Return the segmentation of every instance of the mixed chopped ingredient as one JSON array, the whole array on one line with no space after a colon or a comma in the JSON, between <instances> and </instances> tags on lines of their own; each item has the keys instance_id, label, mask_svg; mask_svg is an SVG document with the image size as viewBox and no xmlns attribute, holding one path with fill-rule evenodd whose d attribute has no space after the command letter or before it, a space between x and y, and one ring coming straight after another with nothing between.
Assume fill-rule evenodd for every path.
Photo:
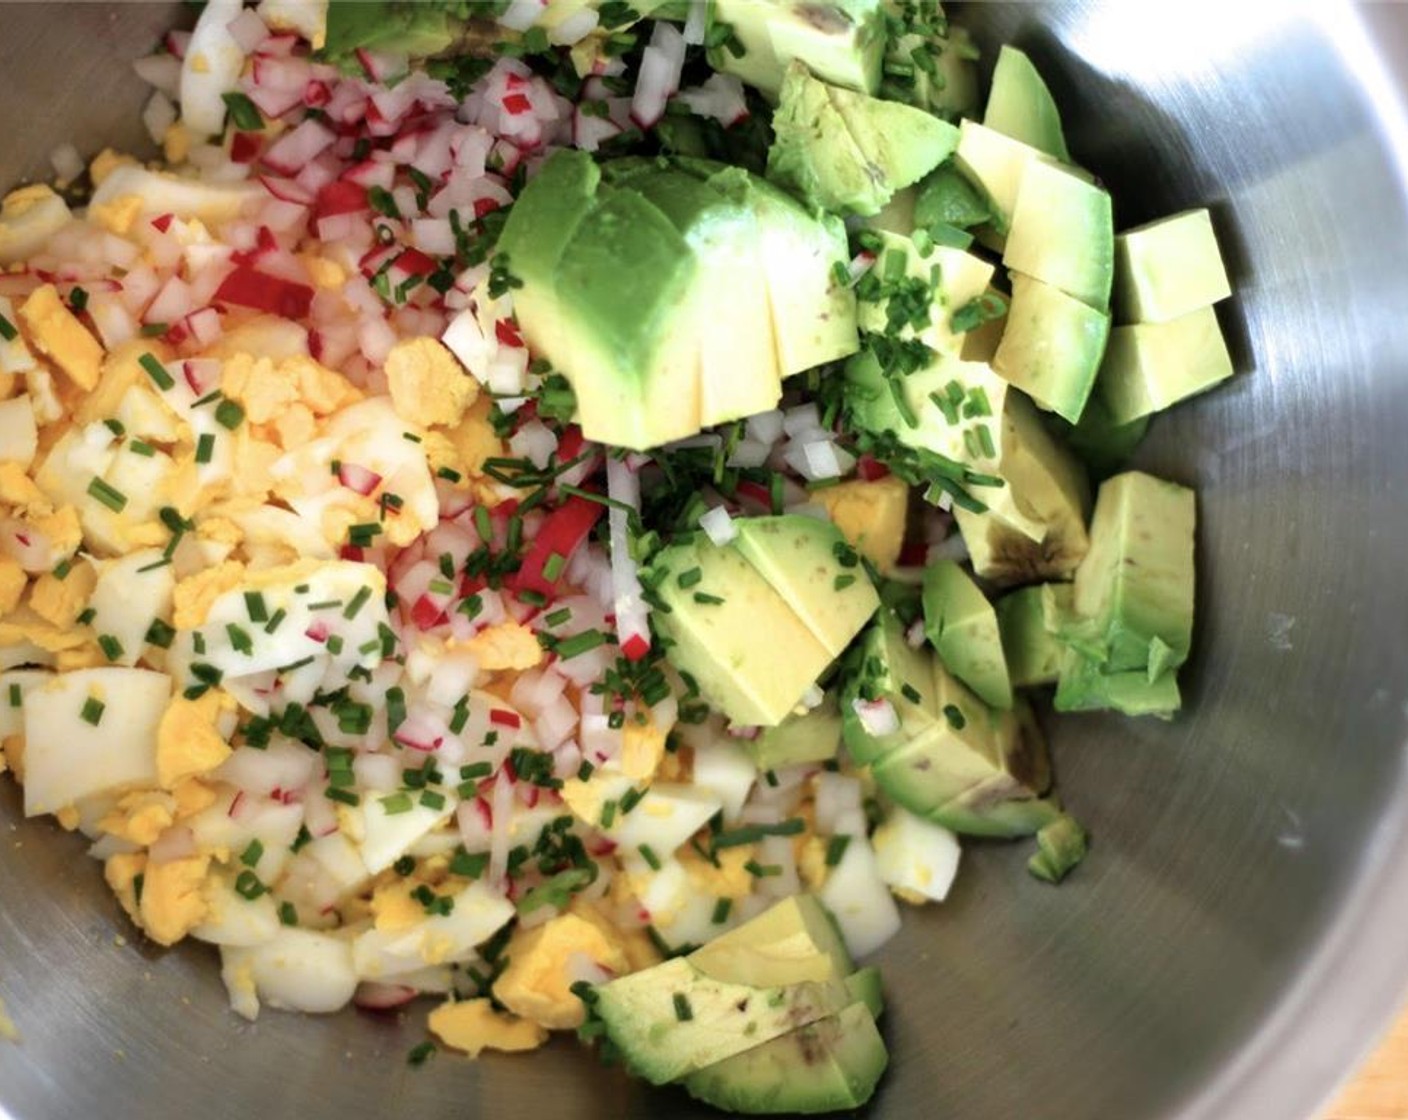
<instances>
[{"instance_id":1,"label":"mixed chopped ingredient","mask_svg":"<svg viewBox=\"0 0 1408 1120\"><path fill-rule=\"evenodd\" d=\"M1054 686L1054 708L1172 717L1193 628L1193 494L1123 465L1155 414L1233 373L1213 305L1231 294L1207 211L1187 212L1116 235L1110 194L1070 156L1052 95L1026 54L1001 49L982 121L972 41L933 4L901 0L499 0L483 3L211 0L135 68L154 89L142 116L162 159L56 151L57 182L14 190L0 211L0 762L23 784L24 810L82 833L131 921L160 946L191 937L217 945L235 1011L393 1009L430 994L429 1035L462 1054L536 1049L555 1031L574 1030L642 1077L736 1112L813 1112L860 1107L886 1068L878 973L853 964L899 931L900 906L944 901L960 863L960 837L1036 838L1031 873L1057 883L1086 855L1086 832L1058 801L1031 693ZM406 1057L419 1066L438 1049L429 1038Z\"/></svg>"}]
</instances>

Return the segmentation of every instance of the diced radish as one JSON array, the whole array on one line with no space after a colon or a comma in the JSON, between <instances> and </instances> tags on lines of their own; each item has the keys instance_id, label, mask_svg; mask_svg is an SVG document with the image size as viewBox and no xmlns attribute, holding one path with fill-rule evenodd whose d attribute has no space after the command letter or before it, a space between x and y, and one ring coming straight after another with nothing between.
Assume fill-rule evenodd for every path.
<instances>
[{"instance_id":1,"label":"diced radish","mask_svg":"<svg viewBox=\"0 0 1408 1120\"><path fill-rule=\"evenodd\" d=\"M364 981L358 985L353 997L353 1004L360 1009L379 1012L399 1009L415 999L419 993L415 988L404 985Z\"/></svg>"},{"instance_id":2,"label":"diced radish","mask_svg":"<svg viewBox=\"0 0 1408 1120\"><path fill-rule=\"evenodd\" d=\"M227 25L230 35L246 54L252 54L269 37L269 30L265 23L253 9L245 8Z\"/></svg>"},{"instance_id":3,"label":"diced radish","mask_svg":"<svg viewBox=\"0 0 1408 1120\"><path fill-rule=\"evenodd\" d=\"M633 661L642 658L650 647L649 609L643 598L638 565L629 552L629 510L640 511L640 489L638 476L622 461L608 456L606 464L608 492L614 503L608 513L611 564L616 632L624 654Z\"/></svg>"},{"instance_id":4,"label":"diced radish","mask_svg":"<svg viewBox=\"0 0 1408 1120\"><path fill-rule=\"evenodd\" d=\"M547 8L547 0L513 0L497 21L506 28L522 32L530 29Z\"/></svg>"},{"instance_id":5,"label":"diced radish","mask_svg":"<svg viewBox=\"0 0 1408 1120\"><path fill-rule=\"evenodd\" d=\"M337 136L333 132L317 120L306 120L291 131L284 134L264 153L263 162L274 170L287 175L296 174L303 166L333 144Z\"/></svg>"},{"instance_id":6,"label":"diced radish","mask_svg":"<svg viewBox=\"0 0 1408 1120\"><path fill-rule=\"evenodd\" d=\"M872 701L867 701L858 698L852 702L852 707L866 732L877 737L892 734L899 730L899 717L893 705L889 700L883 698Z\"/></svg>"},{"instance_id":7,"label":"diced radish","mask_svg":"<svg viewBox=\"0 0 1408 1120\"><path fill-rule=\"evenodd\" d=\"M382 482L382 476L356 463L340 462L338 472L339 482L344 486L363 496L370 496Z\"/></svg>"}]
</instances>

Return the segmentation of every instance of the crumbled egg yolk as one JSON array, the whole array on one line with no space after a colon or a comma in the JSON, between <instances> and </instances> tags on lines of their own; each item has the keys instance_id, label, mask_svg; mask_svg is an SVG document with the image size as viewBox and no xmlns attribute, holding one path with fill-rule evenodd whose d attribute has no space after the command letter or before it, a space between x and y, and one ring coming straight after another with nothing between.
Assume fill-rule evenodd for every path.
<instances>
[{"instance_id":1,"label":"crumbled egg yolk","mask_svg":"<svg viewBox=\"0 0 1408 1120\"><path fill-rule=\"evenodd\" d=\"M392 401L398 415L409 423L422 427L458 424L466 408L479 396L478 384L443 344L436 339L423 337L400 341L392 348L385 361L385 370Z\"/></svg>"},{"instance_id":2,"label":"crumbled egg yolk","mask_svg":"<svg viewBox=\"0 0 1408 1120\"><path fill-rule=\"evenodd\" d=\"M117 197L105 203L93 205L88 210L89 219L95 222L110 232L119 236L125 236L129 234L141 213L144 205L143 199L134 193Z\"/></svg>"},{"instance_id":3,"label":"crumbled egg yolk","mask_svg":"<svg viewBox=\"0 0 1408 1120\"><path fill-rule=\"evenodd\" d=\"M141 924L151 939L162 945L171 945L182 939L196 926L206 919L210 909L204 896L203 885L213 857L207 852L159 863L149 860L144 873L144 883L139 906Z\"/></svg>"},{"instance_id":4,"label":"crumbled egg yolk","mask_svg":"<svg viewBox=\"0 0 1408 1120\"><path fill-rule=\"evenodd\" d=\"M491 672L510 670L524 671L533 668L541 662L545 654L533 631L521 623L510 621L485 628L468 640L458 644L474 656L482 669Z\"/></svg>"},{"instance_id":5,"label":"crumbled egg yolk","mask_svg":"<svg viewBox=\"0 0 1408 1120\"><path fill-rule=\"evenodd\" d=\"M169 795L147 791L127 794L119 800L115 808L99 820L99 828L116 837L144 847L150 847L175 820L174 801Z\"/></svg>"},{"instance_id":6,"label":"crumbled egg yolk","mask_svg":"<svg viewBox=\"0 0 1408 1120\"><path fill-rule=\"evenodd\" d=\"M173 593L174 605L173 624L177 629L195 629L203 624L213 603L222 595L240 585L244 581L245 565L238 561L227 560L219 564L196 573L177 583Z\"/></svg>"},{"instance_id":7,"label":"crumbled egg yolk","mask_svg":"<svg viewBox=\"0 0 1408 1120\"><path fill-rule=\"evenodd\" d=\"M574 1029L584 1021L584 1006L570 990L573 979L573 958L578 955L613 973L629 972L629 961L615 930L592 911L564 913L530 929L515 931L505 950L509 963L494 985L494 997L513 1013L550 1029Z\"/></svg>"},{"instance_id":8,"label":"crumbled egg yolk","mask_svg":"<svg viewBox=\"0 0 1408 1120\"><path fill-rule=\"evenodd\" d=\"M634 780L646 780L654 776L665 753L666 734L651 720L641 725L629 720L623 730L622 747L619 763L622 773Z\"/></svg>"},{"instance_id":9,"label":"crumbled egg yolk","mask_svg":"<svg viewBox=\"0 0 1408 1120\"><path fill-rule=\"evenodd\" d=\"M687 845L679 850L676 857L683 864L692 886L698 891L719 898L739 899L753 892L754 878L746 865L757 858L757 846L749 844L726 848L716 852L717 866Z\"/></svg>"},{"instance_id":10,"label":"crumbled egg yolk","mask_svg":"<svg viewBox=\"0 0 1408 1120\"><path fill-rule=\"evenodd\" d=\"M428 1027L445 1045L474 1057L486 1049L514 1052L534 1050L548 1040L548 1032L536 1023L497 1012L489 999L476 999L445 1004L431 1012L428 1018Z\"/></svg>"},{"instance_id":11,"label":"crumbled egg yolk","mask_svg":"<svg viewBox=\"0 0 1408 1120\"><path fill-rule=\"evenodd\" d=\"M27 579L26 574L19 563L7 557L0 556L0 615L7 615L17 607L26 587Z\"/></svg>"},{"instance_id":12,"label":"crumbled egg yolk","mask_svg":"<svg viewBox=\"0 0 1408 1120\"><path fill-rule=\"evenodd\" d=\"M57 627L72 627L85 607L96 585L97 577L91 564L81 561L72 563L63 579L51 572L42 574L34 583L29 594L29 607L39 616Z\"/></svg>"},{"instance_id":13,"label":"crumbled egg yolk","mask_svg":"<svg viewBox=\"0 0 1408 1120\"><path fill-rule=\"evenodd\" d=\"M181 696L174 697L160 720L157 736L156 757L158 783L165 789L172 789L184 779L207 773L220 765L231 753L231 749L217 725L222 714L236 711L237 705L231 696L219 690L212 689L195 699L187 699Z\"/></svg>"},{"instance_id":14,"label":"crumbled egg yolk","mask_svg":"<svg viewBox=\"0 0 1408 1120\"><path fill-rule=\"evenodd\" d=\"M811 499L821 505L841 534L883 573L891 570L898 561L904 537L909 496L909 485L893 475L873 481L854 480L811 491Z\"/></svg>"},{"instance_id":15,"label":"crumbled egg yolk","mask_svg":"<svg viewBox=\"0 0 1408 1120\"><path fill-rule=\"evenodd\" d=\"M86 391L93 389L98 382L103 354L102 348L60 298L57 289L51 284L46 284L34 290L19 309L18 313L35 348L48 357L80 388Z\"/></svg>"}]
</instances>

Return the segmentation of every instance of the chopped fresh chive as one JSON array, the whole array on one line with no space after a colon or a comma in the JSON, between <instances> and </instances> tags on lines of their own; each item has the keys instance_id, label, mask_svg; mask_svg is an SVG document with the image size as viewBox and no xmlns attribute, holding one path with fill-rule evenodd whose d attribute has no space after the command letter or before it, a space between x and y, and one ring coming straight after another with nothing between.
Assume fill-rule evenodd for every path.
<instances>
[{"instance_id":1,"label":"chopped fresh chive","mask_svg":"<svg viewBox=\"0 0 1408 1120\"><path fill-rule=\"evenodd\" d=\"M247 867L254 868L258 864L264 853L264 848L262 842L256 838L251 840L239 857L241 862Z\"/></svg>"},{"instance_id":2,"label":"chopped fresh chive","mask_svg":"<svg viewBox=\"0 0 1408 1120\"><path fill-rule=\"evenodd\" d=\"M297 834L290 846L290 850L295 853L312 841L313 838L306 825L301 825Z\"/></svg>"},{"instance_id":3,"label":"chopped fresh chive","mask_svg":"<svg viewBox=\"0 0 1408 1120\"><path fill-rule=\"evenodd\" d=\"M450 862L449 869L452 874L472 879L478 879L483 874L488 865L490 855L486 852L472 854L460 849L454 853Z\"/></svg>"},{"instance_id":4,"label":"chopped fresh chive","mask_svg":"<svg viewBox=\"0 0 1408 1120\"><path fill-rule=\"evenodd\" d=\"M599 647L607 642L607 636L599 630L592 629L567 638L557 643L555 650L561 660L569 660Z\"/></svg>"},{"instance_id":5,"label":"chopped fresh chive","mask_svg":"<svg viewBox=\"0 0 1408 1120\"><path fill-rule=\"evenodd\" d=\"M73 565L69 559L65 559L55 566L52 570L52 574L56 580L63 581L70 573Z\"/></svg>"},{"instance_id":6,"label":"chopped fresh chive","mask_svg":"<svg viewBox=\"0 0 1408 1120\"><path fill-rule=\"evenodd\" d=\"M620 810L623 815L629 814L636 806L645 795L645 791L637 787L633 787L624 794L620 800Z\"/></svg>"},{"instance_id":7,"label":"chopped fresh chive","mask_svg":"<svg viewBox=\"0 0 1408 1120\"><path fill-rule=\"evenodd\" d=\"M483 600L479 595L475 594L466 597L460 604L456 611L472 620L480 614L483 608Z\"/></svg>"},{"instance_id":8,"label":"chopped fresh chive","mask_svg":"<svg viewBox=\"0 0 1408 1120\"><path fill-rule=\"evenodd\" d=\"M914 704L920 704L922 700L920 692L912 685L907 682L901 686L901 693L907 700Z\"/></svg>"},{"instance_id":9,"label":"chopped fresh chive","mask_svg":"<svg viewBox=\"0 0 1408 1120\"><path fill-rule=\"evenodd\" d=\"M726 922L731 910L732 902L731 898L719 898L716 902L713 910L711 919L712 923L717 925Z\"/></svg>"},{"instance_id":10,"label":"chopped fresh chive","mask_svg":"<svg viewBox=\"0 0 1408 1120\"><path fill-rule=\"evenodd\" d=\"M761 878L777 876L781 874L781 868L776 865L762 865L751 859L744 864L744 868L755 878Z\"/></svg>"},{"instance_id":11,"label":"chopped fresh chive","mask_svg":"<svg viewBox=\"0 0 1408 1120\"><path fill-rule=\"evenodd\" d=\"M360 804L360 796L356 793L349 790L338 788L330 788L325 791L325 795L328 799L352 806L356 806Z\"/></svg>"},{"instance_id":12,"label":"chopped fresh chive","mask_svg":"<svg viewBox=\"0 0 1408 1120\"><path fill-rule=\"evenodd\" d=\"M265 632L269 634L275 633L279 627L287 617L287 611L283 608L278 608L269 619L267 624L264 628Z\"/></svg>"},{"instance_id":13,"label":"chopped fresh chive","mask_svg":"<svg viewBox=\"0 0 1408 1120\"><path fill-rule=\"evenodd\" d=\"M348 539L350 544L356 547L370 547L373 543L374 538L382 532L380 525L373 523L359 523L348 528Z\"/></svg>"},{"instance_id":14,"label":"chopped fresh chive","mask_svg":"<svg viewBox=\"0 0 1408 1120\"><path fill-rule=\"evenodd\" d=\"M643 844L638 846L638 852L652 870L658 871L663 867L659 857L648 844Z\"/></svg>"},{"instance_id":15,"label":"chopped fresh chive","mask_svg":"<svg viewBox=\"0 0 1408 1120\"><path fill-rule=\"evenodd\" d=\"M830 838L827 845L825 857L825 864L829 867L836 867L843 858L851 839L850 835L840 834Z\"/></svg>"},{"instance_id":16,"label":"chopped fresh chive","mask_svg":"<svg viewBox=\"0 0 1408 1120\"><path fill-rule=\"evenodd\" d=\"M88 625L96 618L96 609L89 607L82 611L76 618L76 622L80 625Z\"/></svg>"},{"instance_id":17,"label":"chopped fresh chive","mask_svg":"<svg viewBox=\"0 0 1408 1120\"><path fill-rule=\"evenodd\" d=\"M696 566L680 574L677 578L678 585L683 589L687 589L696 586L702 579L702 569Z\"/></svg>"},{"instance_id":18,"label":"chopped fresh chive","mask_svg":"<svg viewBox=\"0 0 1408 1120\"><path fill-rule=\"evenodd\" d=\"M566 559L558 553L554 552L549 554L543 565L542 574L544 578L550 582L555 582L561 575L566 565Z\"/></svg>"},{"instance_id":19,"label":"chopped fresh chive","mask_svg":"<svg viewBox=\"0 0 1408 1120\"><path fill-rule=\"evenodd\" d=\"M452 483L456 483L461 481L462 477L461 473L449 467L441 467L436 472L437 477Z\"/></svg>"},{"instance_id":20,"label":"chopped fresh chive","mask_svg":"<svg viewBox=\"0 0 1408 1120\"><path fill-rule=\"evenodd\" d=\"M336 609L343 605L341 600L324 600L308 604L307 609L313 611Z\"/></svg>"},{"instance_id":21,"label":"chopped fresh chive","mask_svg":"<svg viewBox=\"0 0 1408 1120\"><path fill-rule=\"evenodd\" d=\"M692 1007L686 994L682 992L674 992L673 997L674 1012L678 1021L689 1021L693 1019Z\"/></svg>"},{"instance_id":22,"label":"chopped fresh chive","mask_svg":"<svg viewBox=\"0 0 1408 1120\"><path fill-rule=\"evenodd\" d=\"M105 708L104 702L90 696L85 700L80 713L81 719L93 726L97 726L101 721Z\"/></svg>"},{"instance_id":23,"label":"chopped fresh chive","mask_svg":"<svg viewBox=\"0 0 1408 1120\"><path fill-rule=\"evenodd\" d=\"M175 629L161 619L154 619L146 632L144 640L149 644L164 649L169 649L175 637Z\"/></svg>"},{"instance_id":24,"label":"chopped fresh chive","mask_svg":"<svg viewBox=\"0 0 1408 1120\"><path fill-rule=\"evenodd\" d=\"M961 710L957 706L952 704L944 705L943 713L950 726L955 730L962 730L966 725L967 721Z\"/></svg>"},{"instance_id":25,"label":"chopped fresh chive","mask_svg":"<svg viewBox=\"0 0 1408 1120\"><path fill-rule=\"evenodd\" d=\"M198 464L208 464L212 461L214 448L214 433L203 433L198 437L194 460Z\"/></svg>"},{"instance_id":26,"label":"chopped fresh chive","mask_svg":"<svg viewBox=\"0 0 1408 1120\"><path fill-rule=\"evenodd\" d=\"M343 610L343 616L348 619L354 619L362 608L369 600L372 594L371 588L364 586L358 590L347 604Z\"/></svg>"},{"instance_id":27,"label":"chopped fresh chive","mask_svg":"<svg viewBox=\"0 0 1408 1120\"><path fill-rule=\"evenodd\" d=\"M154 322L145 324L140 329L140 335L147 338L160 337L166 334L169 329L169 324L164 322Z\"/></svg>"},{"instance_id":28,"label":"chopped fresh chive","mask_svg":"<svg viewBox=\"0 0 1408 1120\"><path fill-rule=\"evenodd\" d=\"M584 759L580 765L576 776L578 780L583 781L589 780L594 772L595 768L594 764L589 760Z\"/></svg>"},{"instance_id":29,"label":"chopped fresh chive","mask_svg":"<svg viewBox=\"0 0 1408 1120\"><path fill-rule=\"evenodd\" d=\"M614 822L617 810L617 802L614 800L608 800L603 804L600 819L600 827L603 829L609 829Z\"/></svg>"},{"instance_id":30,"label":"chopped fresh chive","mask_svg":"<svg viewBox=\"0 0 1408 1120\"><path fill-rule=\"evenodd\" d=\"M253 901L266 893L268 888L263 884L253 870L243 870L237 877L233 888L247 900Z\"/></svg>"},{"instance_id":31,"label":"chopped fresh chive","mask_svg":"<svg viewBox=\"0 0 1408 1120\"><path fill-rule=\"evenodd\" d=\"M380 803L386 815L394 815L412 811L413 803L409 794L403 791L380 798Z\"/></svg>"},{"instance_id":32,"label":"chopped fresh chive","mask_svg":"<svg viewBox=\"0 0 1408 1120\"><path fill-rule=\"evenodd\" d=\"M399 875L403 877L408 876L414 872L416 865L416 861L414 857L410 855L406 855L397 859L393 865L393 870Z\"/></svg>"},{"instance_id":33,"label":"chopped fresh chive","mask_svg":"<svg viewBox=\"0 0 1408 1120\"><path fill-rule=\"evenodd\" d=\"M97 642L108 661L115 661L122 657L124 650L120 641L114 635L104 634L98 637Z\"/></svg>"},{"instance_id":34,"label":"chopped fresh chive","mask_svg":"<svg viewBox=\"0 0 1408 1120\"><path fill-rule=\"evenodd\" d=\"M833 584L834 590L841 591L846 589L856 582L856 576L852 574L842 574L835 577Z\"/></svg>"},{"instance_id":35,"label":"chopped fresh chive","mask_svg":"<svg viewBox=\"0 0 1408 1120\"><path fill-rule=\"evenodd\" d=\"M86 493L106 507L116 513L120 513L126 506L128 499L122 492L116 489L102 479L95 476L90 482Z\"/></svg>"},{"instance_id":36,"label":"chopped fresh chive","mask_svg":"<svg viewBox=\"0 0 1408 1120\"><path fill-rule=\"evenodd\" d=\"M19 708L22 704L22 693L21 686L17 683L10 683L8 690L9 705L13 708Z\"/></svg>"},{"instance_id":37,"label":"chopped fresh chive","mask_svg":"<svg viewBox=\"0 0 1408 1120\"><path fill-rule=\"evenodd\" d=\"M4 316L0 314L0 338L7 342L13 341L18 337L19 333L16 327Z\"/></svg>"},{"instance_id":38,"label":"chopped fresh chive","mask_svg":"<svg viewBox=\"0 0 1408 1120\"><path fill-rule=\"evenodd\" d=\"M386 691L386 713L389 732L393 734L405 721L407 717L405 694L401 688L394 686Z\"/></svg>"},{"instance_id":39,"label":"chopped fresh chive","mask_svg":"<svg viewBox=\"0 0 1408 1120\"><path fill-rule=\"evenodd\" d=\"M124 425L118 420L114 418L110 418L103 421L104 426L108 428L116 437L121 438L125 435L126 430Z\"/></svg>"},{"instance_id":40,"label":"chopped fresh chive","mask_svg":"<svg viewBox=\"0 0 1408 1120\"><path fill-rule=\"evenodd\" d=\"M445 807L446 799L442 793L432 790L426 790L421 793L419 801L420 805L437 812Z\"/></svg>"},{"instance_id":41,"label":"chopped fresh chive","mask_svg":"<svg viewBox=\"0 0 1408 1120\"><path fill-rule=\"evenodd\" d=\"M424 1064L436 1051L436 1047L434 1043L428 1040L418 1044L409 1051L407 1058L408 1064L414 1067L418 1067Z\"/></svg>"},{"instance_id":42,"label":"chopped fresh chive","mask_svg":"<svg viewBox=\"0 0 1408 1120\"><path fill-rule=\"evenodd\" d=\"M159 360L152 354L148 352L140 356L139 363L158 388L164 391L171 389L175 383L174 379Z\"/></svg>"},{"instance_id":43,"label":"chopped fresh chive","mask_svg":"<svg viewBox=\"0 0 1408 1120\"><path fill-rule=\"evenodd\" d=\"M570 608L564 607L544 615L544 621L546 625L555 627L570 621L572 613Z\"/></svg>"},{"instance_id":44,"label":"chopped fresh chive","mask_svg":"<svg viewBox=\"0 0 1408 1120\"><path fill-rule=\"evenodd\" d=\"M237 403L230 400L223 400L217 407L214 414L216 420L222 427L232 431L239 427L245 418L245 410Z\"/></svg>"},{"instance_id":45,"label":"chopped fresh chive","mask_svg":"<svg viewBox=\"0 0 1408 1120\"><path fill-rule=\"evenodd\" d=\"M791 818L778 824L761 824L744 826L730 831L717 833L713 838L712 844L715 850L745 845L754 843L768 836L790 836L800 834L805 829L805 822L800 818Z\"/></svg>"},{"instance_id":46,"label":"chopped fresh chive","mask_svg":"<svg viewBox=\"0 0 1408 1120\"><path fill-rule=\"evenodd\" d=\"M248 617L251 622L267 622L269 617L265 600L261 592L253 591L243 593Z\"/></svg>"},{"instance_id":47,"label":"chopped fresh chive","mask_svg":"<svg viewBox=\"0 0 1408 1120\"><path fill-rule=\"evenodd\" d=\"M697 603L705 605L717 605L725 603L725 598L708 593L700 592L695 592L692 599Z\"/></svg>"},{"instance_id":48,"label":"chopped fresh chive","mask_svg":"<svg viewBox=\"0 0 1408 1120\"><path fill-rule=\"evenodd\" d=\"M248 632L236 624L231 623L226 625L226 630L232 649L247 656L253 655L253 641Z\"/></svg>"},{"instance_id":49,"label":"chopped fresh chive","mask_svg":"<svg viewBox=\"0 0 1408 1120\"><path fill-rule=\"evenodd\" d=\"M249 97L240 92L225 92L221 96L226 105L230 120L238 131L261 131L264 127L264 121L258 109Z\"/></svg>"},{"instance_id":50,"label":"chopped fresh chive","mask_svg":"<svg viewBox=\"0 0 1408 1120\"><path fill-rule=\"evenodd\" d=\"M400 217L400 211L393 196L389 190L380 186L371 186L367 192L367 202L376 210L387 217L395 219Z\"/></svg>"}]
</instances>

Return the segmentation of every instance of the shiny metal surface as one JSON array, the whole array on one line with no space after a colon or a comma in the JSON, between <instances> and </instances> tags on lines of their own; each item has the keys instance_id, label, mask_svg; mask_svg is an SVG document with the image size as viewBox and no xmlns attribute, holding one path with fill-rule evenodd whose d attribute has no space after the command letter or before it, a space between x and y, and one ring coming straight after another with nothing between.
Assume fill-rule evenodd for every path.
<instances>
[{"instance_id":1,"label":"shiny metal surface","mask_svg":"<svg viewBox=\"0 0 1408 1120\"><path fill-rule=\"evenodd\" d=\"M949 905L910 917L902 936L883 951L893 1065L871 1114L880 1118L1284 1120L1311 1115L1385 1023L1408 975L1408 775L1403 764L1408 718L1408 437L1408 210L1404 189L1405 129L1387 55L1408 75L1408 9L1387 5L1361 12L1332 3L1196 5L1129 1L1100 5L973 5L962 14L988 44L1012 38L1044 66L1066 115L1073 152L1113 186L1121 226L1197 203L1213 207L1239 295L1223 317L1242 372L1228 388L1156 422L1142 463L1198 487L1201 507L1199 632L1186 713L1172 725L1091 718L1062 720L1055 737L1063 793L1096 836L1090 861L1059 891L1028 879L1019 848L974 848ZM415 1022L355 1015L308 1021L269 1012L251 1027L227 1012L212 953L196 947L164 953L118 939L129 932L76 838L20 820L18 796L7 784L0 796L0 989L24 1041L0 1047L0 1102L16 1120L362 1116L594 1118L693 1114L681 1097L643 1091L563 1040L550 1055L462 1062L443 1056L410 1071L403 1055L421 1036ZM6 5L0 25L0 183L42 171L50 147L71 137L89 154L105 136L132 137L141 91L125 66L166 22L166 5Z\"/></svg>"}]
</instances>

